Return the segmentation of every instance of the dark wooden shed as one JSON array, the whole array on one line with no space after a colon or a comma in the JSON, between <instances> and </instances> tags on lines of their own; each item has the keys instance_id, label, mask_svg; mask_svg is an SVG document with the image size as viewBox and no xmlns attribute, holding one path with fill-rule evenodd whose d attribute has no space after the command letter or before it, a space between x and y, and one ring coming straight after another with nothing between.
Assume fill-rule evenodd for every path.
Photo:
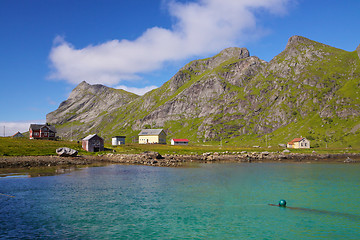
<instances>
[{"instance_id":1,"label":"dark wooden shed","mask_svg":"<svg viewBox=\"0 0 360 240\"><path fill-rule=\"evenodd\" d=\"M97 135L97 134L93 134L88 136L82 140L82 148L87 151L91 152L95 152L104 151L104 139Z\"/></svg>"}]
</instances>

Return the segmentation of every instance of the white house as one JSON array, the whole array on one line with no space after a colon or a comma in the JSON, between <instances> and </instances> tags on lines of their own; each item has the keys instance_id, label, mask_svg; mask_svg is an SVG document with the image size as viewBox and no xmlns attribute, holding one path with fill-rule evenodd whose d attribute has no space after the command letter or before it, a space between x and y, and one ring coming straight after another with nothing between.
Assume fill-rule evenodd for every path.
<instances>
[{"instance_id":1,"label":"white house","mask_svg":"<svg viewBox=\"0 0 360 240\"><path fill-rule=\"evenodd\" d=\"M166 144L166 134L164 130L162 129L144 129L138 134L139 138L139 144Z\"/></svg>"},{"instance_id":2,"label":"white house","mask_svg":"<svg viewBox=\"0 0 360 240\"><path fill-rule=\"evenodd\" d=\"M310 148L310 141L305 138L301 137L302 138L295 138L290 142L287 143L287 148Z\"/></svg>"},{"instance_id":3,"label":"white house","mask_svg":"<svg viewBox=\"0 0 360 240\"><path fill-rule=\"evenodd\" d=\"M123 136L116 136L112 137L112 144L113 146L125 144L125 138L127 137Z\"/></svg>"},{"instance_id":4,"label":"white house","mask_svg":"<svg viewBox=\"0 0 360 240\"><path fill-rule=\"evenodd\" d=\"M188 139L171 139L171 145L188 145L189 141Z\"/></svg>"}]
</instances>

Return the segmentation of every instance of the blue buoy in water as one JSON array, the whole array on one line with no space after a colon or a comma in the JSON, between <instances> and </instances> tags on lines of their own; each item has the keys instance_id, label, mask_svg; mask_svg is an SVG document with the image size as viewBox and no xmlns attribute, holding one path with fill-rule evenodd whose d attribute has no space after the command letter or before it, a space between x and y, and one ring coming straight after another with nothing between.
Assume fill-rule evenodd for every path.
<instances>
[{"instance_id":1,"label":"blue buoy in water","mask_svg":"<svg viewBox=\"0 0 360 240\"><path fill-rule=\"evenodd\" d=\"M280 200L279 203L279 207L286 207L286 201L284 200Z\"/></svg>"}]
</instances>

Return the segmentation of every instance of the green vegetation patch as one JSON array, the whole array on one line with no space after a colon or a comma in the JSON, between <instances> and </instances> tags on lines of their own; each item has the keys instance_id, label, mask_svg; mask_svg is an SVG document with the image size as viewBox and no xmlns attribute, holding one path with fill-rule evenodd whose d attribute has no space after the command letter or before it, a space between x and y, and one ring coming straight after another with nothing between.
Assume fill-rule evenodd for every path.
<instances>
[{"instance_id":1,"label":"green vegetation patch","mask_svg":"<svg viewBox=\"0 0 360 240\"><path fill-rule=\"evenodd\" d=\"M62 147L68 147L76 150L81 151L81 146L77 142L65 141L41 140L30 139L24 138L18 138L2 137L0 140L0 156L37 156L56 155L56 149Z\"/></svg>"}]
</instances>

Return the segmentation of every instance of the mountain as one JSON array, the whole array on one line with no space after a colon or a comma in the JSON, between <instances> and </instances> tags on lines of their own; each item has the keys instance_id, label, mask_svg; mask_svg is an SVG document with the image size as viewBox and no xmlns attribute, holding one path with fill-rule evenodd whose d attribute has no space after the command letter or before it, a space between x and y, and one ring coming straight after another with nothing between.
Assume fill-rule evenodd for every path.
<instances>
[{"instance_id":1,"label":"mountain","mask_svg":"<svg viewBox=\"0 0 360 240\"><path fill-rule=\"evenodd\" d=\"M54 123L59 126L59 133L66 137L70 137L69 133L75 136L87 131L89 125L95 126L104 119L106 121L105 115L109 112L113 112L118 108L125 105L139 97L138 95L124 91L125 90L111 88L101 85L91 85L83 81L71 92L69 98L65 101L61 103L58 109L48 114L46 118L48 123ZM71 128L75 125L74 129Z\"/></svg>"},{"instance_id":2,"label":"mountain","mask_svg":"<svg viewBox=\"0 0 360 240\"><path fill-rule=\"evenodd\" d=\"M227 48L211 58L192 61L182 68L168 81L160 87L142 96L138 96L122 90L118 90L99 85L90 85L84 82L77 86L70 95L69 99L62 103L57 110L47 115L47 122L56 125L59 132L63 137L82 137L90 133L98 133L106 137L120 134L132 138L136 138L138 131L143 128L164 128L171 138L188 138L193 142L210 142L219 141L223 139L231 144L248 145L253 144L264 145L266 140L273 145L289 141L294 137L305 136L320 146L328 145L341 146L360 146L359 134L360 124L360 102L359 98L360 76L360 45L355 52L349 52L339 49L298 36L292 36L283 51L269 62L264 61L250 54L246 48Z\"/></svg>"}]
</instances>

